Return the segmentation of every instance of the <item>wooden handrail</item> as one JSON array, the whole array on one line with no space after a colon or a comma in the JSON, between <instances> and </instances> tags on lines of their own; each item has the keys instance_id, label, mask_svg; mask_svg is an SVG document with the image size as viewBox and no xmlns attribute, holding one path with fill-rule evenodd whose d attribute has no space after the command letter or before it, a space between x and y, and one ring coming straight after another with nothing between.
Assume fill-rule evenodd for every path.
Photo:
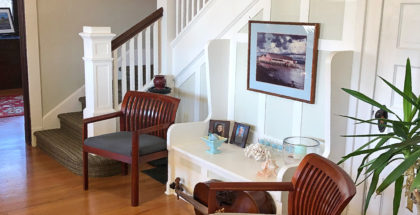
<instances>
[{"instance_id":1,"label":"wooden handrail","mask_svg":"<svg viewBox=\"0 0 420 215\"><path fill-rule=\"evenodd\" d=\"M129 40L140 32L142 31L159 19L163 16L163 9L162 7L157 10L135 25L123 33L113 40L112 41L112 51L113 51Z\"/></svg>"}]
</instances>

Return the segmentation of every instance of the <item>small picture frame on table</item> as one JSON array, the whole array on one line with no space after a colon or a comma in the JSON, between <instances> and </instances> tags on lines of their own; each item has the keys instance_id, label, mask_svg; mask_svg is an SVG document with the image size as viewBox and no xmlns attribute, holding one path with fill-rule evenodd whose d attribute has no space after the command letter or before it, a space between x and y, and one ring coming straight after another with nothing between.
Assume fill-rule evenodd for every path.
<instances>
[{"instance_id":1,"label":"small picture frame on table","mask_svg":"<svg viewBox=\"0 0 420 215\"><path fill-rule=\"evenodd\" d=\"M232 134L230 141L230 143L237 145L243 148L245 148L247 141L248 136L250 128L250 127L251 126L240 123L235 122L233 129Z\"/></svg>"},{"instance_id":2,"label":"small picture frame on table","mask_svg":"<svg viewBox=\"0 0 420 215\"><path fill-rule=\"evenodd\" d=\"M218 135L226 138L226 143L228 142L230 127L230 121L218 120L210 120L209 127L209 133L214 133Z\"/></svg>"}]
</instances>

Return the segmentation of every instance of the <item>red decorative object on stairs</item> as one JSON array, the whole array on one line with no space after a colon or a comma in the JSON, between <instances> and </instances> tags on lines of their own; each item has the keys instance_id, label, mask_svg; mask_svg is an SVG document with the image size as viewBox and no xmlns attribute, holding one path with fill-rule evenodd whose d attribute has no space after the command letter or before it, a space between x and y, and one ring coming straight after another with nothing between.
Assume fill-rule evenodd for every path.
<instances>
[{"instance_id":1,"label":"red decorative object on stairs","mask_svg":"<svg viewBox=\"0 0 420 215\"><path fill-rule=\"evenodd\" d=\"M15 116L22 116L24 113L24 107L23 105L24 103L22 94L17 96L1 96L0 99L0 118Z\"/></svg>"}]
</instances>

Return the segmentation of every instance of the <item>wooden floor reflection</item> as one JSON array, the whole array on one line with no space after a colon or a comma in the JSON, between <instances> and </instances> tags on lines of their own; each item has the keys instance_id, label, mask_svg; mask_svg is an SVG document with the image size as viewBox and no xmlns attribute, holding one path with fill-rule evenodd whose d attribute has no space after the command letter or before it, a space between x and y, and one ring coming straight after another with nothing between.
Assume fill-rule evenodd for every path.
<instances>
[{"instance_id":1,"label":"wooden floor reflection","mask_svg":"<svg viewBox=\"0 0 420 215\"><path fill-rule=\"evenodd\" d=\"M82 191L82 177L72 173L38 149L25 145L24 140L23 117L10 117L8 118L0 118L0 215L31 214L143 214L194 214L192 207L183 201L179 201L173 196L167 196L163 193L165 188L162 184L141 173L140 178L140 207L130 207L130 176L117 176L102 178L91 178L89 191ZM142 168L151 168L145 164Z\"/></svg>"}]
</instances>

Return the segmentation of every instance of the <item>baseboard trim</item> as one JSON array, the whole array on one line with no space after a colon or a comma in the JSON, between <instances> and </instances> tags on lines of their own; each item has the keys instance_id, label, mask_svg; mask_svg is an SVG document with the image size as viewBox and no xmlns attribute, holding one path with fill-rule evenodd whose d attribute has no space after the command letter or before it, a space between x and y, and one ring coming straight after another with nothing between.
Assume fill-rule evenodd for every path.
<instances>
[{"instance_id":1,"label":"baseboard trim","mask_svg":"<svg viewBox=\"0 0 420 215\"><path fill-rule=\"evenodd\" d=\"M59 120L57 116L62 113L73 112L81 111L81 105L78 99L83 96L85 95L85 87L84 85L78 89L65 99L61 102L54 108L46 114L43 116L43 120L42 129L50 129L59 128L60 125Z\"/></svg>"}]
</instances>

